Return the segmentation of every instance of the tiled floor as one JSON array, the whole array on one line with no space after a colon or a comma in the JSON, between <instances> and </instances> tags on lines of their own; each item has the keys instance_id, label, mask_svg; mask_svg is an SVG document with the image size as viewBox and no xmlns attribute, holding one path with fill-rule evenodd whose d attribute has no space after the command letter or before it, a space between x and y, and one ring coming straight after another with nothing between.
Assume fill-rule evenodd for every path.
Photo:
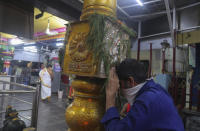
<instances>
[{"instance_id":1,"label":"tiled floor","mask_svg":"<svg viewBox=\"0 0 200 131\"><path fill-rule=\"evenodd\" d=\"M38 130L36 131L65 131L67 130L67 126L65 120L65 99L61 100L58 100L56 95L52 95L52 98L50 102L40 102L39 106L38 123ZM20 94L22 95L16 95L14 98L9 96L4 96L4 99L1 95L0 98L0 112L3 111L5 111L7 105L12 105L14 109L21 110L31 109L32 107L33 106L29 103L24 103L16 99L20 98L29 102L32 102L32 95L28 94L24 95ZM26 118L30 119L31 117L31 111L24 111L19 113L20 116L24 116L22 117L21 117L26 123L27 126L30 126L30 120L24 119ZM0 113L0 127L2 127L2 122L4 118L4 113L2 116ZM3 105L2 107L2 103L4 103Z\"/></svg>"},{"instance_id":2,"label":"tiled floor","mask_svg":"<svg viewBox=\"0 0 200 131\"><path fill-rule=\"evenodd\" d=\"M38 125L38 131L65 131L67 130L67 126L65 120L65 102L63 100L59 100L58 101L57 96L53 95L51 100L48 104L48 102L40 102L39 108Z\"/></svg>"}]
</instances>

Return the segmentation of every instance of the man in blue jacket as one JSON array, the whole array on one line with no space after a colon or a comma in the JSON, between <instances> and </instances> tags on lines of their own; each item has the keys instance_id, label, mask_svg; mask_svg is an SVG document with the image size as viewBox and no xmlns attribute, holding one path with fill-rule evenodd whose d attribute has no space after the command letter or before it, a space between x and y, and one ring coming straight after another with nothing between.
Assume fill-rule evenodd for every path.
<instances>
[{"instance_id":1,"label":"man in blue jacket","mask_svg":"<svg viewBox=\"0 0 200 131\"><path fill-rule=\"evenodd\" d=\"M184 127L181 119L175 107L171 98L167 92L159 85L152 80L146 80L147 78L146 72L143 65L139 62L133 59L125 59L116 69L112 68L110 72L109 80L108 85L106 89L106 113L101 121L104 124L106 131L184 131ZM125 118L121 119L117 109L115 106L115 100L116 94L119 88L120 86L120 90L124 96L131 105L131 108Z\"/></svg>"}]
</instances>

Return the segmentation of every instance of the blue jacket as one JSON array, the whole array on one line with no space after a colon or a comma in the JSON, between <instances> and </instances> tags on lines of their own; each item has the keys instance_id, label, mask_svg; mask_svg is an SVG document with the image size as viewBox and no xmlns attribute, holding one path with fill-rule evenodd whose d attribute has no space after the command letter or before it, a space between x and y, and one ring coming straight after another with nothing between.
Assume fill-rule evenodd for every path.
<instances>
[{"instance_id":1,"label":"blue jacket","mask_svg":"<svg viewBox=\"0 0 200 131\"><path fill-rule=\"evenodd\" d=\"M106 131L184 131L184 127L181 119L175 107L171 98L167 92L159 85L154 82L153 80L149 80L141 89L138 93L134 102L130 110L125 118L120 120L120 117L117 109L114 107L109 108L101 121L104 124Z\"/></svg>"}]
</instances>

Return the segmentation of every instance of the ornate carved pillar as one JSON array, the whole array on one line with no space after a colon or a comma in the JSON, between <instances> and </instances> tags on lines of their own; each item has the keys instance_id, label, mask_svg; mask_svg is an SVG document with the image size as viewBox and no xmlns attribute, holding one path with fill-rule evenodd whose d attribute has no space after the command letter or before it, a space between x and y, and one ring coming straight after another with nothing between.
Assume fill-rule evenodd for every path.
<instances>
[{"instance_id":1,"label":"ornate carved pillar","mask_svg":"<svg viewBox=\"0 0 200 131\"><path fill-rule=\"evenodd\" d=\"M103 92L102 91L107 76L106 72L110 65L114 63L119 62L126 58L127 50L130 48L129 45L130 44L129 37L131 33L125 25L116 20L116 0L84 0L84 5L81 17L81 21L78 21L71 24L69 33L68 37L68 41L66 49L63 68L65 74L72 74L76 76L76 77L72 83L72 86L75 92L75 96L74 101L66 110L66 121L70 131L98 131L102 130L102 125L101 127L100 121L103 116L105 109L104 100L102 96ZM103 36L100 37L101 33L99 31L96 26L99 26L103 28L102 32ZM99 23L96 18L100 18L97 16L102 16ZM94 15L94 19L89 19L90 15ZM97 37L102 38L100 42L98 41ZM88 39L90 39L90 43L88 43ZM99 45L96 48L95 45ZM100 52L97 56L97 54L100 50Z\"/></svg>"}]
</instances>

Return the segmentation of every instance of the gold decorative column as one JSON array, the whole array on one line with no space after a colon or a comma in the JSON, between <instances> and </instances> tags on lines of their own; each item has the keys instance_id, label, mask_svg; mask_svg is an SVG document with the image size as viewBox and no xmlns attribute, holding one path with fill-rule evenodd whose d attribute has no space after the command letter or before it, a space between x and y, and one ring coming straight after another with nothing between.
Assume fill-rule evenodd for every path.
<instances>
[{"instance_id":1,"label":"gold decorative column","mask_svg":"<svg viewBox=\"0 0 200 131\"><path fill-rule=\"evenodd\" d=\"M71 24L71 30L66 49L65 57L64 62L64 72L67 74L72 74L76 75L76 79L72 82L72 86L74 90L74 97L75 95L74 102L66 109L66 113L65 115L67 124L70 129L68 130L71 131L99 131L101 130L100 121L104 113L105 108L100 97L100 91L102 88L104 81L103 79L98 78L97 71L98 73L97 66L98 66L96 62L94 62L92 55L93 55L91 51L88 50L85 43L86 41L86 37L89 31L89 25L87 21L79 21L81 22L76 22Z\"/></svg>"},{"instance_id":2,"label":"gold decorative column","mask_svg":"<svg viewBox=\"0 0 200 131\"><path fill-rule=\"evenodd\" d=\"M107 16L116 17L116 0L84 0L83 10L82 11L81 20L89 18L87 17L95 13L100 14L106 15Z\"/></svg>"},{"instance_id":3,"label":"gold decorative column","mask_svg":"<svg viewBox=\"0 0 200 131\"><path fill-rule=\"evenodd\" d=\"M105 82L106 75L105 74L105 68L102 59L101 61L97 58L94 57L94 52L88 49L86 41L89 33L91 29L88 18L89 16L94 14L98 14L111 17L116 17L116 0L84 0L84 5L81 17L81 21L78 21L71 24L68 38L67 43L63 67L64 73L68 74L72 74L76 76L76 77L72 83L72 86L75 92L74 95L75 96L74 101L66 110L66 114L65 115L67 124L69 128L69 131L102 131L102 125L99 123L102 118L105 110L104 100L102 96L101 91ZM110 28L110 30L106 30L104 38L102 41L102 45L104 43L105 48L112 56L111 62L114 62L123 60L126 56L127 44L121 44L129 40L129 35L126 33L121 31L122 29L121 25L116 21L116 23L109 19L105 19L105 24L104 28ZM94 42L89 44L95 44ZM109 41L112 40L112 42Z\"/></svg>"},{"instance_id":4,"label":"gold decorative column","mask_svg":"<svg viewBox=\"0 0 200 131\"><path fill-rule=\"evenodd\" d=\"M77 79L73 81L72 85L75 91L75 98L73 103L67 108L65 116L66 118L67 123L70 128L70 131L100 131L101 128L100 123L100 119L102 118L104 111L105 108L104 107L102 104L102 102L99 97L100 97L99 94L101 87L102 89L102 84L93 78L87 79Z\"/></svg>"}]
</instances>

